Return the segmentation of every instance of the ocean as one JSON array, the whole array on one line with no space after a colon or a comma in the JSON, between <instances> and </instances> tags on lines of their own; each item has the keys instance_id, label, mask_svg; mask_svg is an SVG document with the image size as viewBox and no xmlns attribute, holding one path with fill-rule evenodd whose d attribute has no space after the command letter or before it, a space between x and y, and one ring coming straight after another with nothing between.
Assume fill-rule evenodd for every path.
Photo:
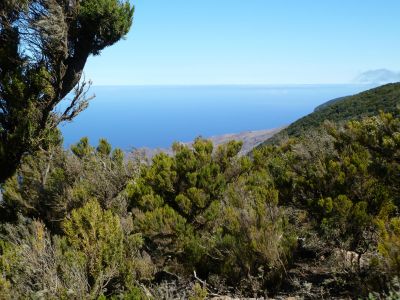
<instances>
[{"instance_id":1,"label":"ocean","mask_svg":"<svg viewBox=\"0 0 400 300\"><path fill-rule=\"evenodd\" d=\"M73 122L59 125L64 137L65 148L76 142L82 137L87 136L94 146L100 138L105 138L115 147L119 147L126 151L136 148L147 147L151 148L168 147L175 141L188 142L199 136L207 137L225 134L276 128L287 125L301 117L311 113L315 107L331 99L355 94L373 87L369 85L266 85L244 86L94 86L89 93L97 95L87 109L75 118Z\"/></svg>"}]
</instances>

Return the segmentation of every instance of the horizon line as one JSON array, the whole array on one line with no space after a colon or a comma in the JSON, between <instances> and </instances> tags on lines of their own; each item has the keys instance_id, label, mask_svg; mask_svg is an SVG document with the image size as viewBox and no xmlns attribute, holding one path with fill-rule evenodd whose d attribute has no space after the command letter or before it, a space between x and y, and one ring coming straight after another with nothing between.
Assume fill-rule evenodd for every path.
<instances>
[{"instance_id":1,"label":"horizon line","mask_svg":"<svg viewBox=\"0 0 400 300\"><path fill-rule=\"evenodd\" d=\"M245 86L253 87L262 86L321 86L354 85L366 86L375 85L383 85L388 83L327 83L258 83L250 84L244 83L242 84L230 83L212 84L202 83L197 84L120 84L116 85L112 84L92 84L92 87L210 87L233 86L238 86L236 87Z\"/></svg>"}]
</instances>

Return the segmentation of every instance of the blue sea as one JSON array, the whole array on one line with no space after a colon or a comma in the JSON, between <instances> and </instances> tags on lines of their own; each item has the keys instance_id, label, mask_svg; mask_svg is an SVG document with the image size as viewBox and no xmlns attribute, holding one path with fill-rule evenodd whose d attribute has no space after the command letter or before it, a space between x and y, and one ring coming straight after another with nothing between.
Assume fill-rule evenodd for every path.
<instances>
[{"instance_id":1,"label":"blue sea","mask_svg":"<svg viewBox=\"0 0 400 300\"><path fill-rule=\"evenodd\" d=\"M224 134L275 128L287 125L301 117L311 113L315 107L331 99L358 93L373 87L368 85L283 85L277 86L268 85L264 86L112 86L98 86L92 87L90 92L96 95L95 99L91 101L89 107L71 122L60 126L64 137L64 145L68 147L86 135L94 146L100 138L105 138L115 147L119 147L127 151L134 148L145 147L155 148L162 147L168 147L175 141L190 141L199 136L207 137Z\"/></svg>"}]
</instances>

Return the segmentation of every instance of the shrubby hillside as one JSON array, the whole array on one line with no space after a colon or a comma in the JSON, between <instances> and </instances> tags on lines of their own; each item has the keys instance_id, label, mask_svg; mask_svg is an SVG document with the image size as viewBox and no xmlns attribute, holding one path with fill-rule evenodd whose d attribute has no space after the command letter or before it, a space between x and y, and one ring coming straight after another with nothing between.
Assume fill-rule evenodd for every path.
<instances>
[{"instance_id":1,"label":"shrubby hillside","mask_svg":"<svg viewBox=\"0 0 400 300\"><path fill-rule=\"evenodd\" d=\"M384 85L355 95L340 98L329 101L316 108L314 112L296 121L280 132L268 140L263 144L271 144L276 143L288 137L297 137L305 133L311 129L314 129L320 126L327 120L338 123L358 119L379 114L380 111L387 112L398 115L398 108L400 104L400 83L395 83Z\"/></svg>"},{"instance_id":2,"label":"shrubby hillside","mask_svg":"<svg viewBox=\"0 0 400 300\"><path fill-rule=\"evenodd\" d=\"M17 173L4 184L1 214L6 217L0 227L0 298L135 299L167 299L176 298L203 299L217 295L282 297L292 295L317 299L321 297L372 297L396 292L396 279L399 274L400 232L398 212L400 195L400 119L388 113L375 116L348 122L342 126L330 123L302 137L290 139L278 146L268 146L255 150L252 157L240 156L241 143L233 142L214 148L210 141L197 138L192 148L178 143L173 146L174 156L159 153L149 163L138 157L134 160L124 161L122 150L114 149L103 139L93 148L85 138L68 150L63 150L60 142L56 141L47 148L25 158Z\"/></svg>"}]
</instances>

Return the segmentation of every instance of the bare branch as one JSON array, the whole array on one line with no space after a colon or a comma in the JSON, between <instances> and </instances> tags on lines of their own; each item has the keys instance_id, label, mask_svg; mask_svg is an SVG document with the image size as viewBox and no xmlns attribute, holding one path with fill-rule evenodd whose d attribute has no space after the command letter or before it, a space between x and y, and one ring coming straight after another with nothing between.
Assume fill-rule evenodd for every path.
<instances>
[{"instance_id":1,"label":"bare branch","mask_svg":"<svg viewBox=\"0 0 400 300\"><path fill-rule=\"evenodd\" d=\"M72 119L85 109L87 108L89 101L95 98L95 95L87 96L92 82L84 80L77 84L77 85L74 89L74 96L70 101L70 105L66 108L62 114L58 116L57 123L65 121L72 121Z\"/></svg>"}]
</instances>

